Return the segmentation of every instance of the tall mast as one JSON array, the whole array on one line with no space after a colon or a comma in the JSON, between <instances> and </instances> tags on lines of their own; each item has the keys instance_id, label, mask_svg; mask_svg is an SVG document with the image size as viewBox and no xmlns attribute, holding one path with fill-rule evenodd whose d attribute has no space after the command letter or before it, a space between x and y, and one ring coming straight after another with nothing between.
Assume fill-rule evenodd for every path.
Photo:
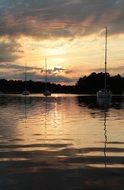
<instances>
[{"instance_id":1,"label":"tall mast","mask_svg":"<svg viewBox=\"0 0 124 190\"><path fill-rule=\"evenodd\" d=\"M104 87L106 90L106 80L107 66L107 26L105 29L105 82L104 80L105 84L104 82Z\"/></svg>"},{"instance_id":2,"label":"tall mast","mask_svg":"<svg viewBox=\"0 0 124 190\"><path fill-rule=\"evenodd\" d=\"M25 72L27 72L26 68L27 66L25 61L25 70L24 68L25 76L25 90L26 92L26 88L27 78L27 73Z\"/></svg>"},{"instance_id":3,"label":"tall mast","mask_svg":"<svg viewBox=\"0 0 124 190\"><path fill-rule=\"evenodd\" d=\"M47 89L47 60L45 56L45 92Z\"/></svg>"}]
</instances>

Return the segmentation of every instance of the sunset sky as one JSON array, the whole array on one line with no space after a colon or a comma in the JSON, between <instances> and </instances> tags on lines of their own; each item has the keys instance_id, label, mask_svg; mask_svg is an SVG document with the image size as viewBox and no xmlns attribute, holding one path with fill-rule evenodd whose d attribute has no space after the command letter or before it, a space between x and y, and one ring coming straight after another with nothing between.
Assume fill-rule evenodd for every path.
<instances>
[{"instance_id":1,"label":"sunset sky","mask_svg":"<svg viewBox=\"0 0 124 190\"><path fill-rule=\"evenodd\" d=\"M104 54L105 32L106 25L108 29L108 71L111 75L120 74L124 77L124 0L0 0L0 78L19 80L18 79L24 80L24 66L27 65L27 76L28 80L37 80L43 81L45 73L45 56L47 60L48 76L49 81L52 82L64 84L75 84L79 77L90 74L92 72L102 72L104 68Z\"/></svg>"}]
</instances>

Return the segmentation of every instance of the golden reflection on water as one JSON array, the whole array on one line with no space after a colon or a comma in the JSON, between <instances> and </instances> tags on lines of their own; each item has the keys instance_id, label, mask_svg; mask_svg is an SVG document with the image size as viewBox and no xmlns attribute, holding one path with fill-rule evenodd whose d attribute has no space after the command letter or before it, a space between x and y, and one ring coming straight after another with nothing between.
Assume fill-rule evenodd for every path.
<instances>
[{"instance_id":1,"label":"golden reflection on water","mask_svg":"<svg viewBox=\"0 0 124 190\"><path fill-rule=\"evenodd\" d=\"M6 160L12 160L11 155L9 158L9 150L13 153L13 159L24 160L32 159L38 161L44 160L48 163L51 163L55 165L60 165L64 167L64 164L68 164L68 166L80 168L85 166L100 167L115 167L119 166L123 167L122 157L124 156L123 147L123 136L124 132L123 127L123 119L124 109L116 109L111 107L107 109L101 109L97 104L95 97L86 98L88 97L56 95L51 97L32 96L26 97L12 97L2 105L2 109L0 111L1 128L0 130L1 134L0 139L1 150L4 152L8 151L1 159ZM20 151L20 153L15 151Z\"/></svg>"}]
</instances>

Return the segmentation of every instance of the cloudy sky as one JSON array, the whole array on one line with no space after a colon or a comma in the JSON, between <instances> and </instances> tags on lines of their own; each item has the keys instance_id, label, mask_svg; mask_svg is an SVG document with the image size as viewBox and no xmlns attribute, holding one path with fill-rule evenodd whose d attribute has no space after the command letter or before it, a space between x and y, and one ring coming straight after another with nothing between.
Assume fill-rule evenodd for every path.
<instances>
[{"instance_id":1,"label":"cloudy sky","mask_svg":"<svg viewBox=\"0 0 124 190\"><path fill-rule=\"evenodd\" d=\"M24 66L27 65L28 79L35 80L44 80L45 70L45 58L46 56L49 79L51 82L55 82L63 84L74 84L80 76L88 75L92 72L101 72L104 68L104 53L105 31L106 25L108 29L108 70L112 76L119 73L124 76L124 45L123 47L124 39L124 0L0 0L0 78L13 79L24 79Z\"/></svg>"}]
</instances>

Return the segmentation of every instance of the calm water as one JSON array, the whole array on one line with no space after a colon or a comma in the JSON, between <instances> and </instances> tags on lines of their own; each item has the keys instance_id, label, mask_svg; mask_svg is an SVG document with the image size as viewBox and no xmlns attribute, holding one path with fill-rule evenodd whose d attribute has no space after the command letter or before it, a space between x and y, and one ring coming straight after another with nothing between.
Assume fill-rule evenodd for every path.
<instances>
[{"instance_id":1,"label":"calm water","mask_svg":"<svg viewBox=\"0 0 124 190\"><path fill-rule=\"evenodd\" d=\"M40 189L45 190L49 189L58 190L71 190L104 189L124 189L124 97L113 97L111 101L107 107L99 105L95 96L61 95L53 95L50 97L46 98L41 95L31 95L27 97L19 95L1 95L0 98L0 176L0 190L15 190Z\"/></svg>"}]
</instances>

